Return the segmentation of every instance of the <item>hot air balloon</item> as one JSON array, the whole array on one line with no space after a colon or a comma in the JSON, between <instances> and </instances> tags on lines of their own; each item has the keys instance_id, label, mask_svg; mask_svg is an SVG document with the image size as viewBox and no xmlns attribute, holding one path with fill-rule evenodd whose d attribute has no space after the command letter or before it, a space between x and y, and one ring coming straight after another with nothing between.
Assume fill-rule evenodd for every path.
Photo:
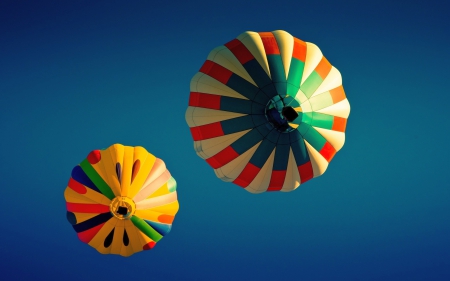
<instances>
[{"instance_id":1,"label":"hot air balloon","mask_svg":"<svg viewBox=\"0 0 450 281\"><path fill-rule=\"evenodd\" d=\"M251 193L259 193L267 191L292 191L301 184L324 173L333 157L343 146L345 139L345 129L350 110L350 106L345 94L340 73L323 55L317 46L294 37L285 31L278 30L271 32L244 32L235 39L212 50L197 74L191 79L189 103L185 117L194 141L194 148L197 154L213 168L217 176L224 181L231 182L244 188Z\"/></svg>"},{"instance_id":2,"label":"hot air balloon","mask_svg":"<svg viewBox=\"0 0 450 281\"><path fill-rule=\"evenodd\" d=\"M115 144L104 150L94 150L78 165L74 167L67 187L64 193L67 210L67 219L72 225L79 239L93 247L102 254L116 254L124 256L129 256L137 252L153 248L158 241L171 230L172 223L179 207L177 199L176 182L167 169L163 161L157 158L142 147L133 147Z\"/></svg>"}]
</instances>

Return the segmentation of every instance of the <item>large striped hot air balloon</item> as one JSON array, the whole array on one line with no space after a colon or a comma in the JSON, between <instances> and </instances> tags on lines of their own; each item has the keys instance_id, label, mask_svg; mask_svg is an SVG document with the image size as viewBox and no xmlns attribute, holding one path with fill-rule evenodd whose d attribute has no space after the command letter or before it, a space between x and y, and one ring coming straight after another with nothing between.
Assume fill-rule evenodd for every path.
<instances>
[{"instance_id":1,"label":"large striped hot air balloon","mask_svg":"<svg viewBox=\"0 0 450 281\"><path fill-rule=\"evenodd\" d=\"M234 183L253 193L269 191L292 191L305 182L324 173L335 154L344 144L346 123L351 109L343 89L341 76L338 70L330 64L316 45L298 39L283 30L270 32L245 32L233 40L212 50L206 61L195 76L191 79L189 106L186 112L186 120L193 136L195 152L212 167L219 178L225 181Z\"/></svg>"},{"instance_id":2,"label":"large striped hot air balloon","mask_svg":"<svg viewBox=\"0 0 450 281\"><path fill-rule=\"evenodd\" d=\"M165 235L170 231L173 219L179 208L176 189L176 183L162 160L149 153L142 147L132 147L115 144L104 150L94 150L78 165L72 170L72 174L64 194L67 208L67 218L72 225L80 240L90 245L103 254L118 254L124 256L129 256L137 252L151 249Z\"/></svg>"}]
</instances>

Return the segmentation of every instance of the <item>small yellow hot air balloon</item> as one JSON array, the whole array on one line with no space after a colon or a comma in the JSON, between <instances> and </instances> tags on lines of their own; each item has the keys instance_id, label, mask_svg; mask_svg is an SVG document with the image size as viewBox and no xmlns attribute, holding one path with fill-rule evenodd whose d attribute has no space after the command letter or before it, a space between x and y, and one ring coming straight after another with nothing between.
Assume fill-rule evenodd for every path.
<instances>
[{"instance_id":1,"label":"small yellow hot air balloon","mask_svg":"<svg viewBox=\"0 0 450 281\"><path fill-rule=\"evenodd\" d=\"M115 144L104 150L94 150L78 165L73 169L69 182L64 194L67 208L67 217L77 234L80 240L88 244L103 254L116 254L124 256L129 256L137 252L153 248L158 241L171 230L172 223L179 208L176 189L176 182L167 169L164 162L150 153L144 148L139 146L133 147Z\"/></svg>"}]
</instances>

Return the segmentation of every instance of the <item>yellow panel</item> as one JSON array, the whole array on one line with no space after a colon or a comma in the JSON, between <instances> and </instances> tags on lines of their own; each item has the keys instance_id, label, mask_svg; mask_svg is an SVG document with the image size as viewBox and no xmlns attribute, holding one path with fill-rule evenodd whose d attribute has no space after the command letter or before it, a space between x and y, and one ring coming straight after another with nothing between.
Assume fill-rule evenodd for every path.
<instances>
[{"instance_id":1,"label":"yellow panel","mask_svg":"<svg viewBox=\"0 0 450 281\"><path fill-rule=\"evenodd\" d=\"M196 107L188 106L188 107L185 113L185 119L189 127L194 127L196 126L194 122L193 115L193 113Z\"/></svg>"},{"instance_id":2,"label":"yellow panel","mask_svg":"<svg viewBox=\"0 0 450 281\"><path fill-rule=\"evenodd\" d=\"M284 192L288 192L293 190L297 188L300 184L300 177L295 159L294 154L293 156L292 148L290 148L289 158L288 163L286 174L285 181L281 190L280 191Z\"/></svg>"},{"instance_id":3,"label":"yellow panel","mask_svg":"<svg viewBox=\"0 0 450 281\"><path fill-rule=\"evenodd\" d=\"M318 112L344 118L348 118L350 111L350 105L347 99L345 99L341 101L328 107L318 110L316 111Z\"/></svg>"},{"instance_id":4,"label":"yellow panel","mask_svg":"<svg viewBox=\"0 0 450 281\"><path fill-rule=\"evenodd\" d=\"M134 148L129 146L124 146L124 152L122 172L121 187L121 196L128 196L128 191L131 184L131 180L134 156Z\"/></svg>"},{"instance_id":5,"label":"yellow panel","mask_svg":"<svg viewBox=\"0 0 450 281\"><path fill-rule=\"evenodd\" d=\"M143 187L136 195L133 199L136 203L137 203L143 200L148 197L152 194L163 185L171 178L171 173L167 170L165 170L165 171L152 181L147 181L145 182Z\"/></svg>"},{"instance_id":6,"label":"yellow panel","mask_svg":"<svg viewBox=\"0 0 450 281\"><path fill-rule=\"evenodd\" d=\"M179 208L179 204L178 201L176 201L169 204L159 206L151 209L153 210L151 211L159 212L165 214L174 216L177 212Z\"/></svg>"},{"instance_id":7,"label":"yellow panel","mask_svg":"<svg viewBox=\"0 0 450 281\"><path fill-rule=\"evenodd\" d=\"M95 204L102 204L99 202L97 202L90 199L73 191L72 189L68 188L67 187L64 193L65 200L70 203L76 203Z\"/></svg>"},{"instance_id":8,"label":"yellow panel","mask_svg":"<svg viewBox=\"0 0 450 281\"><path fill-rule=\"evenodd\" d=\"M125 227L116 225L114 230L114 234L112 243L110 246L111 250L110 253L113 254L121 254L122 247L124 247L123 242L123 234L124 228Z\"/></svg>"},{"instance_id":9,"label":"yellow panel","mask_svg":"<svg viewBox=\"0 0 450 281\"><path fill-rule=\"evenodd\" d=\"M207 93L217 95L231 97L248 100L247 98L215 79L209 76L199 72L192 78L190 85L190 91L193 92Z\"/></svg>"},{"instance_id":10,"label":"yellow panel","mask_svg":"<svg viewBox=\"0 0 450 281\"><path fill-rule=\"evenodd\" d=\"M207 59L216 63L222 66L243 78L254 85L257 86L256 84L250 76L242 65L228 48L224 46L219 46L211 51Z\"/></svg>"},{"instance_id":11,"label":"yellow panel","mask_svg":"<svg viewBox=\"0 0 450 281\"><path fill-rule=\"evenodd\" d=\"M248 31L241 34L236 38L243 43L255 58L269 77L271 77L268 63L267 59L266 54L262 40L258 33L249 31Z\"/></svg>"},{"instance_id":12,"label":"yellow panel","mask_svg":"<svg viewBox=\"0 0 450 281\"><path fill-rule=\"evenodd\" d=\"M134 161L140 159L140 168L137 174L134 179L132 184L130 188L128 197L133 198L139 191L143 187L144 183L153 167L156 161L156 157L150 153L147 152L144 148L140 147L136 147L134 153L135 153L134 157Z\"/></svg>"},{"instance_id":13,"label":"yellow panel","mask_svg":"<svg viewBox=\"0 0 450 281\"><path fill-rule=\"evenodd\" d=\"M213 156L224 149L230 145L245 134L251 129L239 132L218 137L210 139L199 141L194 141L194 148L197 153L201 158L206 159Z\"/></svg>"},{"instance_id":14,"label":"yellow panel","mask_svg":"<svg viewBox=\"0 0 450 281\"><path fill-rule=\"evenodd\" d=\"M64 194L74 199L80 200L79 204L80 203L85 202L83 201L89 202L107 205L109 205L109 204L111 200L102 194L92 190L90 188L86 188L87 192L84 194L80 194L68 187L67 187ZM76 203L73 201L69 201L74 203ZM66 196L66 200L67 202L67 198Z\"/></svg>"},{"instance_id":15,"label":"yellow panel","mask_svg":"<svg viewBox=\"0 0 450 281\"><path fill-rule=\"evenodd\" d=\"M104 241L107 236L112 230L115 226L118 221L118 219L114 218L112 218L106 222L100 230L88 244L93 247L98 251L103 254L109 254L111 249L111 247L105 248L104 245Z\"/></svg>"},{"instance_id":16,"label":"yellow panel","mask_svg":"<svg viewBox=\"0 0 450 281\"><path fill-rule=\"evenodd\" d=\"M327 160L317 151L305 140L304 141L310 157L310 159L312 166L314 177L317 177L323 174L326 170L329 164Z\"/></svg>"},{"instance_id":17,"label":"yellow panel","mask_svg":"<svg viewBox=\"0 0 450 281\"><path fill-rule=\"evenodd\" d=\"M130 246L133 252L134 253L139 252L143 250L143 245L138 235L138 231L132 222L128 220L125 220L124 223L126 231L130 241L129 248Z\"/></svg>"},{"instance_id":18,"label":"yellow panel","mask_svg":"<svg viewBox=\"0 0 450 281\"><path fill-rule=\"evenodd\" d=\"M345 134L346 133L337 131L329 130L317 127L312 127L315 129L335 148L337 152L338 151L342 148L345 142Z\"/></svg>"},{"instance_id":19,"label":"yellow panel","mask_svg":"<svg viewBox=\"0 0 450 281\"><path fill-rule=\"evenodd\" d=\"M265 192L267 189L270 183L271 176L273 165L275 153L275 149L273 149L273 150L265 164L264 164L262 168L255 178L246 188L249 192L254 193L258 193Z\"/></svg>"},{"instance_id":20,"label":"yellow panel","mask_svg":"<svg viewBox=\"0 0 450 281\"><path fill-rule=\"evenodd\" d=\"M301 84L303 84L305 80L309 77L316 67L320 62L322 58L322 53L318 47L314 44L312 43L306 42L307 47L305 63Z\"/></svg>"},{"instance_id":21,"label":"yellow panel","mask_svg":"<svg viewBox=\"0 0 450 281\"><path fill-rule=\"evenodd\" d=\"M115 144L113 145L107 149L110 153L113 165L113 174L116 174L115 169L116 171L116 164L119 163L121 168L121 173L120 177L122 181L123 167L123 159L125 150L123 145L119 144ZM118 180L119 185L118 187L120 191L120 194L122 194L122 182Z\"/></svg>"},{"instance_id":22,"label":"yellow panel","mask_svg":"<svg viewBox=\"0 0 450 281\"><path fill-rule=\"evenodd\" d=\"M250 160L252 156L261 143L261 141L255 145L251 148L227 164L220 168L215 170L217 177L224 181L229 182L231 182L235 180L240 174Z\"/></svg>"},{"instance_id":23,"label":"yellow panel","mask_svg":"<svg viewBox=\"0 0 450 281\"><path fill-rule=\"evenodd\" d=\"M286 79L288 78L288 75L292 57L294 45L294 37L285 31L281 30L277 30L272 32L277 42L285 71Z\"/></svg>"},{"instance_id":24,"label":"yellow panel","mask_svg":"<svg viewBox=\"0 0 450 281\"><path fill-rule=\"evenodd\" d=\"M90 219L98 215L97 213L72 213L75 215L77 224L78 224L85 221Z\"/></svg>"},{"instance_id":25,"label":"yellow panel","mask_svg":"<svg viewBox=\"0 0 450 281\"><path fill-rule=\"evenodd\" d=\"M173 192L168 194L161 196L140 201L136 202L136 208L139 209L151 209L177 201L177 192Z\"/></svg>"},{"instance_id":26,"label":"yellow panel","mask_svg":"<svg viewBox=\"0 0 450 281\"><path fill-rule=\"evenodd\" d=\"M336 88L341 85L342 85L342 77L339 71L333 66L332 66L331 70L325 78L321 85L319 86L310 98L320 94Z\"/></svg>"},{"instance_id":27,"label":"yellow panel","mask_svg":"<svg viewBox=\"0 0 450 281\"><path fill-rule=\"evenodd\" d=\"M192 124L187 123L191 127L199 126L222 121L239 117L246 115L246 114L237 113L225 111L211 109L196 107L193 108L195 109L189 112L192 114L190 120L192 120Z\"/></svg>"},{"instance_id":28,"label":"yellow panel","mask_svg":"<svg viewBox=\"0 0 450 281\"><path fill-rule=\"evenodd\" d=\"M168 189L168 185L167 182L163 185L152 194L148 197L145 199L148 199L164 195L170 193Z\"/></svg>"},{"instance_id":29,"label":"yellow panel","mask_svg":"<svg viewBox=\"0 0 450 281\"><path fill-rule=\"evenodd\" d=\"M108 184L115 195L115 196L119 196L120 194L120 183L117 177L116 172L116 159L115 157L113 161L112 151L114 151L114 147L112 146L105 150L101 150L101 160L99 164L101 164L104 168L106 174L107 180L108 181L105 180Z\"/></svg>"}]
</instances>

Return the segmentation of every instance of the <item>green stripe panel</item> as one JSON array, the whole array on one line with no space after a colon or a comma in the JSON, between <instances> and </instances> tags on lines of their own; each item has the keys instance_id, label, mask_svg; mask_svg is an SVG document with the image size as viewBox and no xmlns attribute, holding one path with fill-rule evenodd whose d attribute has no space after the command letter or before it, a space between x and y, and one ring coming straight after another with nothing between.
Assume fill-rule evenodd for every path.
<instances>
[{"instance_id":1,"label":"green stripe panel","mask_svg":"<svg viewBox=\"0 0 450 281\"><path fill-rule=\"evenodd\" d=\"M314 112L311 124L313 126L331 130L330 129L333 127L334 117L330 115L321 113Z\"/></svg>"},{"instance_id":2,"label":"green stripe panel","mask_svg":"<svg viewBox=\"0 0 450 281\"><path fill-rule=\"evenodd\" d=\"M156 242L158 242L163 236L161 235L155 230L147 223L142 219L138 217L134 216L132 216L130 220L139 230L151 239Z\"/></svg>"},{"instance_id":3,"label":"green stripe panel","mask_svg":"<svg viewBox=\"0 0 450 281\"><path fill-rule=\"evenodd\" d=\"M96 171L88 161L89 160L85 159L80 163L80 166L85 173L89 178L101 192L104 195L111 200L115 198L115 195L111 189L108 185Z\"/></svg>"},{"instance_id":4,"label":"green stripe panel","mask_svg":"<svg viewBox=\"0 0 450 281\"><path fill-rule=\"evenodd\" d=\"M300 86L301 80L303 74L304 66L304 62L301 61L295 58L292 58L290 67L287 81L288 83L288 94L295 97L296 94Z\"/></svg>"},{"instance_id":5,"label":"green stripe panel","mask_svg":"<svg viewBox=\"0 0 450 281\"><path fill-rule=\"evenodd\" d=\"M326 139L316 130L312 127L310 127L308 131L307 131L305 135L303 135L304 139L316 150L319 151L322 149L326 142Z\"/></svg>"},{"instance_id":6,"label":"green stripe panel","mask_svg":"<svg viewBox=\"0 0 450 281\"><path fill-rule=\"evenodd\" d=\"M311 105L312 110L315 111L325 108L329 106L333 105L333 102L331 94L328 92L324 92L326 93L320 94L318 95L313 97L309 100Z\"/></svg>"},{"instance_id":7,"label":"green stripe panel","mask_svg":"<svg viewBox=\"0 0 450 281\"><path fill-rule=\"evenodd\" d=\"M303 112L301 116L302 117L301 122L309 125L310 124L312 123L313 117L313 113L311 112ZM298 118L295 120L294 120L295 122Z\"/></svg>"},{"instance_id":8,"label":"green stripe panel","mask_svg":"<svg viewBox=\"0 0 450 281\"><path fill-rule=\"evenodd\" d=\"M320 85L323 81L323 80L320 76L316 71L313 71L311 74L304 82L301 86L300 88L307 98L310 98L314 92Z\"/></svg>"}]
</instances>

